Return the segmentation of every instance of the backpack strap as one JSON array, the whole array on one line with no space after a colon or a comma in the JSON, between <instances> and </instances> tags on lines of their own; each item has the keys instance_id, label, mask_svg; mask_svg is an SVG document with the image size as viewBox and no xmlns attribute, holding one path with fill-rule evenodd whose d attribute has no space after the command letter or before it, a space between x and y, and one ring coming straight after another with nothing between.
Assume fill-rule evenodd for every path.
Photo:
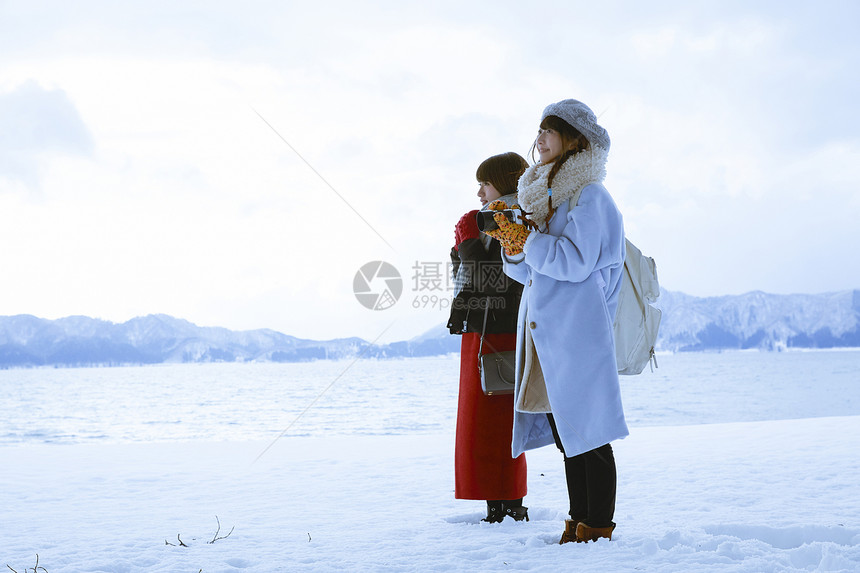
<instances>
[{"instance_id":1,"label":"backpack strap","mask_svg":"<svg viewBox=\"0 0 860 573\"><path fill-rule=\"evenodd\" d=\"M600 181L595 180L593 181L589 181L584 184L570 197L570 201L571 209L577 205L582 192L584 188L592 184L601 183Z\"/></svg>"}]
</instances>

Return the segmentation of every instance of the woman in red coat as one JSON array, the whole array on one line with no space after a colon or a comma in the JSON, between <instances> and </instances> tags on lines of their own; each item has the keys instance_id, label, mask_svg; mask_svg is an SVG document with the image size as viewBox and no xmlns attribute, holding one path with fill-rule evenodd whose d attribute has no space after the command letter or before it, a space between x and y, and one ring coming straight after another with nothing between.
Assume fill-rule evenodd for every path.
<instances>
[{"instance_id":1,"label":"woman in red coat","mask_svg":"<svg viewBox=\"0 0 860 573\"><path fill-rule=\"evenodd\" d=\"M507 514L517 521L528 520L527 508L523 507L523 498L527 492L525 454L512 459L511 444L513 420L513 395L485 396L482 391L478 363L479 348L482 354L516 349L517 314L522 286L507 277L502 270L500 242L478 231L475 210L465 214L455 227L455 245L451 251L456 292L448 325L451 334L462 334L459 392L455 452L455 499L487 500L487 516L482 520L492 523L501 522ZM529 164L517 153L506 153L488 158L478 168L476 175L479 185L478 195L483 207L500 198L510 205L516 202L517 181ZM481 347L481 335L486 313L486 326L484 340Z\"/></svg>"}]
</instances>

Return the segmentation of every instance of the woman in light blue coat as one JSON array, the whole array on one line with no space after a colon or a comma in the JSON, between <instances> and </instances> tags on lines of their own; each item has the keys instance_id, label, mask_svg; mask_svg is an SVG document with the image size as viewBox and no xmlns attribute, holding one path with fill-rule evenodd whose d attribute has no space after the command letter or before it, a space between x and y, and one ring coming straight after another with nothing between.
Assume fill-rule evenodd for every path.
<instances>
[{"instance_id":1,"label":"woman in light blue coat","mask_svg":"<svg viewBox=\"0 0 860 573\"><path fill-rule=\"evenodd\" d=\"M603 183L610 139L589 107L571 98L545 108L533 150L539 154L539 162L526 170L518 184L518 201L527 218L511 221L497 213L499 229L493 232L505 248L504 272L524 285L517 332L517 379L512 447L513 456L555 442L563 454L571 510L560 543L610 538L614 527L616 468L610 442L628 435L621 401L615 354L613 324L625 255L625 242L622 217Z\"/></svg>"}]
</instances>

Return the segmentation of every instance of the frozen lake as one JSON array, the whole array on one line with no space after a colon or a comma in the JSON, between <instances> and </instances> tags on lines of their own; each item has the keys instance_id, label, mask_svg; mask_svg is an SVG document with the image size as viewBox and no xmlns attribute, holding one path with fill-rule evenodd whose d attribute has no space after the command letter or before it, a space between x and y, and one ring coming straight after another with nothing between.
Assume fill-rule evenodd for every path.
<instances>
[{"instance_id":1,"label":"frozen lake","mask_svg":"<svg viewBox=\"0 0 860 573\"><path fill-rule=\"evenodd\" d=\"M6 414L0 422L0 445L47 443L113 443L188 440L228 441L273 439L286 430L287 436L405 435L446 433L453 430L456 411L459 359L454 356L397 360L324 361L292 364L177 364L140 367L0 370L0 405ZM860 350L779 353L745 352L671 354L658 356L659 368L653 373L622 377L623 400L630 427L640 427L860 415Z\"/></svg>"}]
</instances>

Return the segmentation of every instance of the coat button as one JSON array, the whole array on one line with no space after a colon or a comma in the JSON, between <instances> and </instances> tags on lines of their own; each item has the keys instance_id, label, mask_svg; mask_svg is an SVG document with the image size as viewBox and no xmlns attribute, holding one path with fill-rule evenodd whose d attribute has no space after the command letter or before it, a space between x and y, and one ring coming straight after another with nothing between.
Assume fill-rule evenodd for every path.
<instances>
[{"instance_id":1,"label":"coat button","mask_svg":"<svg viewBox=\"0 0 860 573\"><path fill-rule=\"evenodd\" d=\"M532 280L530 279L529 279L528 284L529 288L532 284Z\"/></svg>"},{"instance_id":2,"label":"coat button","mask_svg":"<svg viewBox=\"0 0 860 573\"><path fill-rule=\"evenodd\" d=\"M529 325L531 329L535 329L537 325L535 325L537 324L533 321L529 323Z\"/></svg>"}]
</instances>

